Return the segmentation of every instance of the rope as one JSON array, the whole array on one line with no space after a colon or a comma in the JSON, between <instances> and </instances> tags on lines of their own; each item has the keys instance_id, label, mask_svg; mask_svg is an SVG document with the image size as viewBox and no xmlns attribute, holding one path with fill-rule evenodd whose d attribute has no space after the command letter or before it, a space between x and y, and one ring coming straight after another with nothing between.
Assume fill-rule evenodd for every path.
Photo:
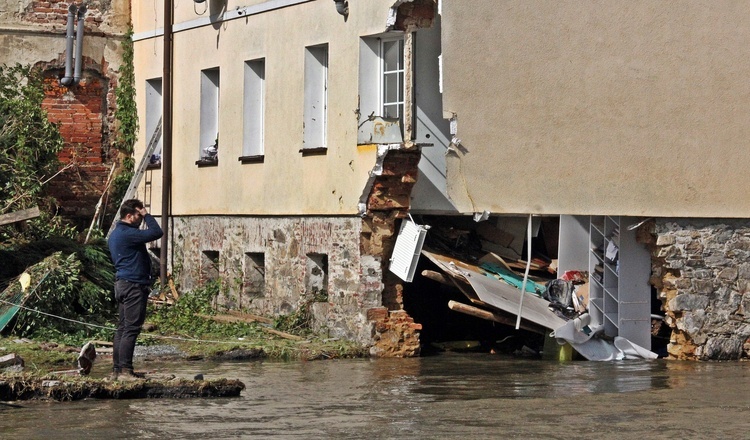
<instances>
[{"instance_id":1,"label":"rope","mask_svg":"<svg viewBox=\"0 0 750 440\"><path fill-rule=\"evenodd\" d=\"M79 324L90 327L102 329L110 331L116 331L116 327L111 327L98 325L84 322L44 312L13 303L0 299L0 302L12 305L28 311L55 318ZM177 337L160 335L151 333L141 333L141 336L146 336L161 339L168 339L189 342L214 343L233 344L237 344L237 341L224 341Z\"/></svg>"}]
</instances>

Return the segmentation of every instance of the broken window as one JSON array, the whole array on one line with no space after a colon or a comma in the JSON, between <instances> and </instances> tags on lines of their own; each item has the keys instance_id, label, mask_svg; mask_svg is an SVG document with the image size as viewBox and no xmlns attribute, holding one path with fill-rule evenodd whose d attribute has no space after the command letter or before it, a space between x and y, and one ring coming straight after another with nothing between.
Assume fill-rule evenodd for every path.
<instances>
[{"instance_id":1,"label":"broken window","mask_svg":"<svg viewBox=\"0 0 750 440\"><path fill-rule=\"evenodd\" d=\"M303 150L326 148L326 123L328 60L328 44L305 47L304 106L303 139Z\"/></svg>"},{"instance_id":2,"label":"broken window","mask_svg":"<svg viewBox=\"0 0 750 440\"><path fill-rule=\"evenodd\" d=\"M243 295L249 298L256 298L263 297L265 292L265 257L264 253L245 253L244 262L243 291Z\"/></svg>"},{"instance_id":3,"label":"broken window","mask_svg":"<svg viewBox=\"0 0 750 440\"><path fill-rule=\"evenodd\" d=\"M219 100L220 78L219 68L204 69L201 73L200 118L200 134L199 157L198 165L206 165L218 163L218 152Z\"/></svg>"},{"instance_id":4,"label":"broken window","mask_svg":"<svg viewBox=\"0 0 750 440\"><path fill-rule=\"evenodd\" d=\"M264 154L264 105L265 83L265 59L263 58L245 62L244 71L243 123L244 121L243 134L243 145L242 158L256 158Z\"/></svg>"},{"instance_id":5,"label":"broken window","mask_svg":"<svg viewBox=\"0 0 750 440\"><path fill-rule=\"evenodd\" d=\"M313 302L324 302L328 301L328 256L325 254L312 253L307 255L306 268L306 293Z\"/></svg>"},{"instance_id":6,"label":"broken window","mask_svg":"<svg viewBox=\"0 0 750 440\"><path fill-rule=\"evenodd\" d=\"M155 78L146 81L146 119L145 123L146 135L146 142L150 142L157 129L159 122L162 117L162 78ZM158 167L161 165L162 142L162 136L159 134L157 144L152 153L149 162L149 166Z\"/></svg>"}]
</instances>

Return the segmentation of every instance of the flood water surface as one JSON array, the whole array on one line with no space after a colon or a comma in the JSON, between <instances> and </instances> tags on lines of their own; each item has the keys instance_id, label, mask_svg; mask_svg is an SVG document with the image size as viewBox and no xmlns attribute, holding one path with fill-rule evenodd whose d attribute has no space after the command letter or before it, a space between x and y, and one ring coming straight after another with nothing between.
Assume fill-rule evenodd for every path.
<instances>
[{"instance_id":1,"label":"flood water surface","mask_svg":"<svg viewBox=\"0 0 750 440\"><path fill-rule=\"evenodd\" d=\"M202 372L206 378L238 378L248 386L239 398L217 399L165 399L118 401L91 400L62 403L24 402L0 405L0 437L5 438L185 438L189 439L258 438L298 439L493 438L587 439L618 438L680 439L697 438L750 439L750 362L712 363L666 361L576 362L563 363L505 358L488 354L443 355L411 359L339 360L304 362L178 363L160 368L186 378Z\"/></svg>"}]
</instances>

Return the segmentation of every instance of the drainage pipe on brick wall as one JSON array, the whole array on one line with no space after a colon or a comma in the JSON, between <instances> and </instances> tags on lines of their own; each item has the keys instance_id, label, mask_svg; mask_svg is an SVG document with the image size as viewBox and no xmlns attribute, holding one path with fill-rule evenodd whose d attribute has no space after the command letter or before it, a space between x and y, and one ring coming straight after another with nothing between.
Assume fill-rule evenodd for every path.
<instances>
[{"instance_id":1,"label":"drainage pipe on brick wall","mask_svg":"<svg viewBox=\"0 0 750 440\"><path fill-rule=\"evenodd\" d=\"M87 8L85 4L83 4L78 8L77 15L77 29L76 43L75 66L73 82L74 84L78 84L81 79L81 74L83 58L83 50L84 22L84 18Z\"/></svg>"},{"instance_id":2,"label":"drainage pipe on brick wall","mask_svg":"<svg viewBox=\"0 0 750 440\"><path fill-rule=\"evenodd\" d=\"M66 52L65 73L64 77L60 79L60 84L67 87L68 86L73 85L73 52L75 35L74 37L74 28L75 16L77 8L76 4L71 4L68 9L66 35Z\"/></svg>"}]
</instances>

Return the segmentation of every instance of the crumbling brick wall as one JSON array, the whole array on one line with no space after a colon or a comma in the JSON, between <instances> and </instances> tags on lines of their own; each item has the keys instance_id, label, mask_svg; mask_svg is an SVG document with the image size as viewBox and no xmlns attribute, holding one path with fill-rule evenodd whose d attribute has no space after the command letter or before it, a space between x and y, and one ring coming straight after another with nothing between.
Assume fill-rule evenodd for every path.
<instances>
[{"instance_id":1,"label":"crumbling brick wall","mask_svg":"<svg viewBox=\"0 0 750 440\"><path fill-rule=\"evenodd\" d=\"M419 354L419 329L403 309L403 282L388 270L388 259L392 253L401 219L407 217L410 201L411 192L416 181L421 153L417 148L389 150L383 161L382 172L374 181L367 202L367 211L363 221L361 247L362 254L373 256L381 262L381 270L384 286L382 296L382 305L386 311L398 311L396 315L384 313L380 310L374 311L367 316L375 320L376 331L372 353L377 356L413 356Z\"/></svg>"},{"instance_id":2,"label":"crumbling brick wall","mask_svg":"<svg viewBox=\"0 0 750 440\"><path fill-rule=\"evenodd\" d=\"M737 359L750 356L750 220L695 220L658 220L654 226L657 238L652 270L652 282L659 291L668 324L672 327L672 335L668 349L670 357L678 359L717 360Z\"/></svg>"},{"instance_id":3,"label":"crumbling brick wall","mask_svg":"<svg viewBox=\"0 0 750 440\"><path fill-rule=\"evenodd\" d=\"M24 46L24 63L29 63L42 70L45 80L45 98L43 105L51 121L58 124L65 143L59 158L63 165L73 165L49 183L50 193L58 200L57 213L69 218L80 227L88 226L95 211L98 200L105 189L112 162L119 159L110 153L110 134L113 130L115 107L114 91L119 77L120 53L118 40L124 38L128 28L130 9L130 0L91 0L85 1L43 0L23 0L3 19L14 26L23 28L29 35ZM70 4L78 6L87 5L84 19L83 54L74 54L75 58L82 57L81 83L65 88L58 83L64 75L66 59L66 26ZM111 212L117 207L109 206Z\"/></svg>"},{"instance_id":4,"label":"crumbling brick wall","mask_svg":"<svg viewBox=\"0 0 750 440\"><path fill-rule=\"evenodd\" d=\"M107 98L109 91L109 79L92 69L88 70L79 84L67 88L59 84L60 69L48 68L45 73L45 98L42 105L47 112L49 120L57 124L64 141L64 146L58 157L63 165L72 164L73 166L57 177L50 187L50 192L57 200L61 214L85 225L93 214L98 200L105 187L110 170L108 148L105 144L109 132L108 113L114 110L107 105Z\"/></svg>"}]
</instances>

